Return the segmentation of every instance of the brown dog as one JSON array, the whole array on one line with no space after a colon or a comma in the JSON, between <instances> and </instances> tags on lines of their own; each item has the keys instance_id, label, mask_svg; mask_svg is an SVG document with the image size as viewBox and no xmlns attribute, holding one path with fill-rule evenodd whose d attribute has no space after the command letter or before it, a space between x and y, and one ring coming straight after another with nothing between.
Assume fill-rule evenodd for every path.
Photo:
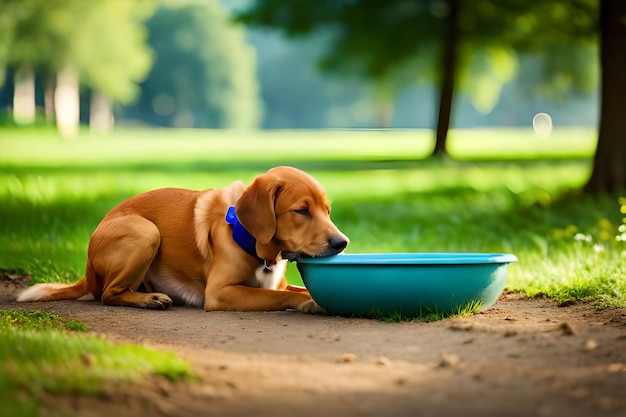
<instances>
[{"instance_id":1,"label":"brown dog","mask_svg":"<svg viewBox=\"0 0 626 417\"><path fill-rule=\"evenodd\" d=\"M329 256L341 252L350 241L331 221L329 203L320 184L308 174L291 167L276 167L261 175L247 188L239 181L221 190L196 191L168 188L144 193L124 201L109 212L99 224L90 238L85 276L75 284L36 284L19 295L18 301L46 301L82 298L90 294L105 305L117 305L166 310L172 303L202 307L206 310L277 310L292 309L313 313L324 311L311 299L309 294L287 285L284 276L286 262L301 256Z\"/></svg>"}]
</instances>

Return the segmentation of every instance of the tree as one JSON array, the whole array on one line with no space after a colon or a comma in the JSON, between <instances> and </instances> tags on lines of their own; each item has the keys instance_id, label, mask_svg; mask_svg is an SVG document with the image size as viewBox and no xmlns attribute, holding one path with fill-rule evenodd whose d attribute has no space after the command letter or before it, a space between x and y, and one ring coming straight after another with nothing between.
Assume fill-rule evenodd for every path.
<instances>
[{"instance_id":1,"label":"tree","mask_svg":"<svg viewBox=\"0 0 626 417\"><path fill-rule=\"evenodd\" d=\"M245 42L242 28L233 25L225 11L214 0L166 7L161 7L148 22L149 42L156 56L155 63L148 77L141 85L141 95L137 104L123 109L124 116L163 126L217 128L246 128L257 127L260 122L261 108L255 71L255 57L253 49Z\"/></svg>"},{"instance_id":2,"label":"tree","mask_svg":"<svg viewBox=\"0 0 626 417\"><path fill-rule=\"evenodd\" d=\"M546 77L553 84L552 93L573 85L585 90L594 84L594 63L587 60L572 65L570 50L592 50L600 34L600 64L602 76L602 99L598 145L594 160L594 170L584 190L613 192L626 189L626 120L620 112L621 102L626 93L626 39L626 3L622 0L433 0L381 2L376 0L300 2L296 0L257 0L246 10L239 13L239 20L253 24L274 27L292 35L301 35L320 28L335 33L334 42L330 44L326 63L340 60L357 62L356 66L374 78L411 63L411 59L439 49L442 58L438 69L442 76L439 83L440 106L435 153L445 150L446 131L451 113L454 90L464 58L459 52L465 50L474 55L486 50L508 49L541 55Z\"/></svg>"},{"instance_id":3,"label":"tree","mask_svg":"<svg viewBox=\"0 0 626 417\"><path fill-rule=\"evenodd\" d=\"M626 2L619 0L600 0L600 60L602 64L601 75L601 92L602 98L597 149L594 157L592 174L585 187L586 192L617 192L626 190L626 118L624 114L624 97L626 97L626 36Z\"/></svg>"},{"instance_id":4,"label":"tree","mask_svg":"<svg viewBox=\"0 0 626 417\"><path fill-rule=\"evenodd\" d=\"M57 107L63 114L57 114L57 121L67 126L67 132L74 131L78 122L78 97L79 79L85 86L95 89L114 101L129 102L136 93L136 83L142 79L151 64L151 55L145 44L145 34L142 23L151 14L154 7L152 0L127 1L123 0L60 0L53 2L45 0L0 0L3 27L0 31L0 66L12 66L18 74L43 73L50 87L53 81L52 74L59 73L57 97L66 104L57 103Z\"/></svg>"},{"instance_id":5,"label":"tree","mask_svg":"<svg viewBox=\"0 0 626 417\"><path fill-rule=\"evenodd\" d=\"M442 155L446 154L447 146L447 136L449 128L452 111L454 88L455 81L457 77L458 57L458 52L461 35L459 20L460 18L460 0L447 0L447 7L448 9L445 18L446 25L448 28L443 38L443 42L441 66L442 71L441 80L439 84L439 108L435 142L434 155Z\"/></svg>"},{"instance_id":6,"label":"tree","mask_svg":"<svg viewBox=\"0 0 626 417\"><path fill-rule=\"evenodd\" d=\"M51 34L49 23L45 17L45 9L39 0L0 0L0 7L2 14L0 28L0 68L7 65L13 67L14 94L13 101L14 118L16 122L25 124L32 123L35 118L35 68L43 65L42 63L51 60L54 56L49 52L53 50L55 39ZM4 73L0 78L0 83L4 82Z\"/></svg>"},{"instance_id":7,"label":"tree","mask_svg":"<svg viewBox=\"0 0 626 417\"><path fill-rule=\"evenodd\" d=\"M433 82L439 86L439 109L437 125L437 139L434 153L445 153L445 142L452 112L452 101L455 88L459 79L459 68L470 68L478 58L484 64L492 61L486 58L503 42L492 33L505 30L506 24L487 0L473 0L472 5L480 3L482 7L466 7L469 3L464 0L435 0L382 2L378 0L302 2L296 1L257 0L252 7L238 14L238 19L249 24L274 27L291 35L305 35L314 30L321 30L329 33L330 47L321 62L322 69L337 74L368 79L377 85L394 86L391 90L399 91L407 84L418 82ZM512 78L514 70L496 77L482 78L482 87L490 83L489 90L499 92L504 83ZM479 96L480 90L473 87L474 78L465 77L460 87ZM475 54L477 44L488 53L480 55ZM509 55L496 52L501 58ZM509 64L507 68L515 68Z\"/></svg>"},{"instance_id":8,"label":"tree","mask_svg":"<svg viewBox=\"0 0 626 417\"><path fill-rule=\"evenodd\" d=\"M108 131L112 124L112 102L127 104L134 100L139 93L138 83L145 79L153 63L152 53L147 43L147 33L144 22L153 14L155 6L153 0L92 0L88 2L77 0L68 9L65 17L54 20L55 28L68 41L66 57L58 65L64 75L75 73L77 88L79 82L91 90L90 123L95 130ZM76 87L76 101L78 92Z\"/></svg>"}]
</instances>

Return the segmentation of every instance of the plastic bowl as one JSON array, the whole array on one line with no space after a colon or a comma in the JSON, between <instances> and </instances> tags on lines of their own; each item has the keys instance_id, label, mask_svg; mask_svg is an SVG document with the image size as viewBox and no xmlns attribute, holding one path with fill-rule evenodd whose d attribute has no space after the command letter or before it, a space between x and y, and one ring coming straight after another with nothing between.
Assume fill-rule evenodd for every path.
<instances>
[{"instance_id":1,"label":"plastic bowl","mask_svg":"<svg viewBox=\"0 0 626 417\"><path fill-rule=\"evenodd\" d=\"M399 313L406 317L415 317L431 312L452 313L468 305L474 305L480 311L493 305L505 287L509 263L518 261L513 254L455 253L388 253L383 254L340 254L332 257L299 259L298 266L304 284L315 301L328 312L335 315L368 317L390 315Z\"/></svg>"}]
</instances>

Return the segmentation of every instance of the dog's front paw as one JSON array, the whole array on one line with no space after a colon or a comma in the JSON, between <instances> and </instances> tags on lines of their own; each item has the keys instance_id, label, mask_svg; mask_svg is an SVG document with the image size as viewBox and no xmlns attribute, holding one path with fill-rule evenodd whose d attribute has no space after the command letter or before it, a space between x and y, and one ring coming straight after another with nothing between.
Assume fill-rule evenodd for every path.
<instances>
[{"instance_id":1,"label":"dog's front paw","mask_svg":"<svg viewBox=\"0 0 626 417\"><path fill-rule=\"evenodd\" d=\"M149 309L165 310L169 308L173 303L171 298L165 294L159 293L151 293L147 294L148 298L145 303L143 307Z\"/></svg>"},{"instance_id":2,"label":"dog's front paw","mask_svg":"<svg viewBox=\"0 0 626 417\"><path fill-rule=\"evenodd\" d=\"M324 314L328 313L313 300L312 299L300 304L297 308L297 310L304 313L315 314Z\"/></svg>"}]
</instances>

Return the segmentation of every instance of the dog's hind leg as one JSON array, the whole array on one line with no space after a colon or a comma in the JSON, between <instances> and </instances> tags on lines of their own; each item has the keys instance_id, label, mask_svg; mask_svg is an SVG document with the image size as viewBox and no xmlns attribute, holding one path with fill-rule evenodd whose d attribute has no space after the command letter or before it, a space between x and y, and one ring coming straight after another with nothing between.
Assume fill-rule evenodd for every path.
<instances>
[{"instance_id":1,"label":"dog's hind leg","mask_svg":"<svg viewBox=\"0 0 626 417\"><path fill-rule=\"evenodd\" d=\"M153 309L167 309L172 303L171 298L165 294L159 293L145 293L136 291L144 281L146 274L158 252L161 241L161 235L156 225L150 221L138 215L131 214L104 220L92 235L90 242L88 256L98 278L102 283L102 304L128 306Z\"/></svg>"}]
</instances>

